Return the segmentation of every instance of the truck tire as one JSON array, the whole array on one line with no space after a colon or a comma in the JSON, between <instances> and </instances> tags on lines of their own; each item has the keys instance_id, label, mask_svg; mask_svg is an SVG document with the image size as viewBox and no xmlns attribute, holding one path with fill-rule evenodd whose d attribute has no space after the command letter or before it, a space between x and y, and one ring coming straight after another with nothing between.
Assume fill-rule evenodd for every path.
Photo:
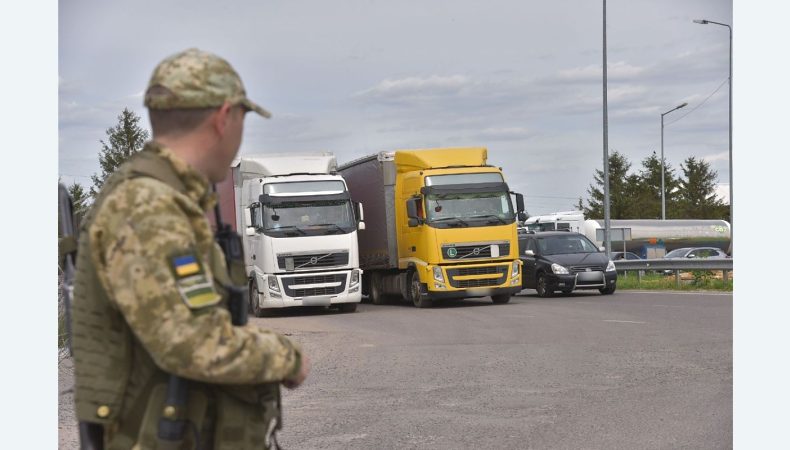
<instances>
[{"instance_id":1,"label":"truck tire","mask_svg":"<svg viewBox=\"0 0 790 450\"><path fill-rule=\"evenodd\" d=\"M253 277L249 284L248 295L249 312L256 317L262 317L264 314L264 310L260 307L259 302L259 296L256 279Z\"/></svg>"},{"instance_id":2,"label":"truck tire","mask_svg":"<svg viewBox=\"0 0 790 450\"><path fill-rule=\"evenodd\" d=\"M546 276L541 272L537 277L536 286L536 290L539 297L547 298L553 296L553 291L549 290L547 284Z\"/></svg>"},{"instance_id":3,"label":"truck tire","mask_svg":"<svg viewBox=\"0 0 790 450\"><path fill-rule=\"evenodd\" d=\"M409 296L411 300L415 307L420 308L429 308L433 306L433 301L423 294L422 293L422 285L420 281L419 276L416 271L412 271L410 275L410 280Z\"/></svg>"},{"instance_id":4,"label":"truck tire","mask_svg":"<svg viewBox=\"0 0 790 450\"><path fill-rule=\"evenodd\" d=\"M369 297L371 302L377 305L381 305L386 303L386 299L381 289L381 275L378 273L374 273L371 275L370 286L370 292Z\"/></svg>"},{"instance_id":5,"label":"truck tire","mask_svg":"<svg viewBox=\"0 0 790 450\"><path fill-rule=\"evenodd\" d=\"M491 298L494 304L505 304L509 302L511 298L511 294L501 294L499 295L495 295L491 296Z\"/></svg>"},{"instance_id":6,"label":"truck tire","mask_svg":"<svg viewBox=\"0 0 790 450\"><path fill-rule=\"evenodd\" d=\"M341 313L352 313L356 311L357 307L357 303L342 303L337 305L338 309Z\"/></svg>"}]
</instances>

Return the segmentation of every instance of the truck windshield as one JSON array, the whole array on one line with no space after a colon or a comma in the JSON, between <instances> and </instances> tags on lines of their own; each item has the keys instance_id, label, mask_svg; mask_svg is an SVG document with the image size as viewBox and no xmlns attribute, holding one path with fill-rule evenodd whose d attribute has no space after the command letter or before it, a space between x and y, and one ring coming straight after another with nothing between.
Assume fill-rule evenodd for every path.
<instances>
[{"instance_id":1,"label":"truck windshield","mask_svg":"<svg viewBox=\"0 0 790 450\"><path fill-rule=\"evenodd\" d=\"M277 237L287 237L309 235L346 234L356 229L353 211L349 200L333 200L329 201L319 201L284 203L273 205L263 205L263 233Z\"/></svg>"},{"instance_id":2,"label":"truck windshield","mask_svg":"<svg viewBox=\"0 0 790 450\"><path fill-rule=\"evenodd\" d=\"M467 193L440 195L432 194L426 196L426 204L427 222L435 224L443 224L443 226L483 226L491 224L505 224L512 223L515 218L510 198L506 192L490 192L488 193Z\"/></svg>"}]
</instances>

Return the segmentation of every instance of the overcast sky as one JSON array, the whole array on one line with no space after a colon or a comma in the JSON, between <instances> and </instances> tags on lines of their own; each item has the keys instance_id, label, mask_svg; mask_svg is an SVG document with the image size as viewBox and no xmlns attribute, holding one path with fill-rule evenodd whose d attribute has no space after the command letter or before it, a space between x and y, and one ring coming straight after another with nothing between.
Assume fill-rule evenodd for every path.
<instances>
[{"instance_id":1,"label":"overcast sky","mask_svg":"<svg viewBox=\"0 0 790 450\"><path fill-rule=\"evenodd\" d=\"M250 97L274 113L272 121L249 115L241 154L294 151L333 151L341 163L375 152L403 148L486 146L490 163L502 166L511 188L525 194L530 215L572 209L580 195L585 198L595 170L602 168L602 2L589 0L525 1L508 0L404 1L156 1L117 2L73 0L59 3L59 171L63 181L90 185L89 176L98 171L99 143L124 106L136 111L148 128L148 116L142 104L142 92L155 65L164 57L193 46L224 56L240 73ZM660 150L660 114L686 101L690 106L665 116L665 157L677 173L683 159L693 156L709 161L719 177L721 195L726 199L728 175L728 32L724 27L691 23L697 17L731 24L732 4L730 0L608 0L609 148L624 153L638 170L642 159Z\"/></svg>"}]
</instances>

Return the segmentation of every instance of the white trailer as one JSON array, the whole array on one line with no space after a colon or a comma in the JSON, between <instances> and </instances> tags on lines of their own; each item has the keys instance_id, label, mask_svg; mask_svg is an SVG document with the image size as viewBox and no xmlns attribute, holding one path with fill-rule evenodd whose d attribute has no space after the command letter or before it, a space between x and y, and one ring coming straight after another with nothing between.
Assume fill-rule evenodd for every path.
<instances>
[{"instance_id":1,"label":"white trailer","mask_svg":"<svg viewBox=\"0 0 790 450\"><path fill-rule=\"evenodd\" d=\"M259 317L266 309L303 306L335 306L345 312L354 312L361 297L357 231L364 229L361 204L352 203L345 181L336 171L336 158L330 153L292 155L249 155L236 160L231 167L232 197L229 189L218 189L223 212L231 208L235 211L236 227L243 239L246 268L250 282L250 310Z\"/></svg>"},{"instance_id":2,"label":"white trailer","mask_svg":"<svg viewBox=\"0 0 790 450\"><path fill-rule=\"evenodd\" d=\"M661 220L655 219L636 219L624 220L610 220L610 228L615 229L630 229L630 240L623 242L612 239L612 251L632 251L649 258L662 257L664 252L651 252L647 250L657 246L668 252L677 248L688 247L716 247L729 253L731 243L730 224L724 220L678 219ZM531 217L523 223L527 229L536 231L567 230L581 233L599 245L603 245L599 230L604 228L604 219L586 219L582 211L565 211Z\"/></svg>"}]
</instances>

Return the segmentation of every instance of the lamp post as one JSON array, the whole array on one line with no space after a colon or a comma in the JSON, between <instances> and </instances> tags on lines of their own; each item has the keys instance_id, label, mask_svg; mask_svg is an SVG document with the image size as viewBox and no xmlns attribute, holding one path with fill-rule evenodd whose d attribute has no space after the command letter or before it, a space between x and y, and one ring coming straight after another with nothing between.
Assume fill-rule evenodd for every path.
<instances>
[{"instance_id":1,"label":"lamp post","mask_svg":"<svg viewBox=\"0 0 790 450\"><path fill-rule=\"evenodd\" d=\"M661 198L662 216L662 220L666 220L665 195L665 171L664 148L664 116L674 111L682 108L688 105L685 102L684 103L668 111L661 114Z\"/></svg>"},{"instance_id":2,"label":"lamp post","mask_svg":"<svg viewBox=\"0 0 790 450\"><path fill-rule=\"evenodd\" d=\"M609 171L608 136L608 107L607 86L608 82L607 77L607 45L606 22L606 0L603 0L603 36L602 40L603 54L603 62L602 66L603 80L603 139L604 191L604 246L607 257L611 256L610 213Z\"/></svg>"},{"instance_id":3,"label":"lamp post","mask_svg":"<svg viewBox=\"0 0 790 450\"><path fill-rule=\"evenodd\" d=\"M733 203L733 176L732 153L732 87L733 83L732 68L732 28L730 25L713 21L703 19L701 20L695 20L692 22L699 24L712 24L727 27L729 31L729 105L729 193L730 215L730 244L731 248L734 248L733 244L734 226Z\"/></svg>"}]
</instances>

